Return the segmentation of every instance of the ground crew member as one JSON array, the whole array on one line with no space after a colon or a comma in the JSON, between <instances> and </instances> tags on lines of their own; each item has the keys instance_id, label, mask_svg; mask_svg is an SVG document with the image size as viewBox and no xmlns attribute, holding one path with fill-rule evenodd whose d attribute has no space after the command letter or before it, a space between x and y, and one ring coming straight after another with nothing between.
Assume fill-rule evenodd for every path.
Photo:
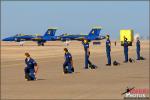
<instances>
[{"instance_id":1,"label":"ground crew member","mask_svg":"<svg viewBox=\"0 0 150 100\"><path fill-rule=\"evenodd\" d=\"M89 47L89 43L87 39L83 39L82 43L84 47L85 55L85 67L83 68L88 69L88 64L91 69L95 69L97 67L91 63L89 59L90 54Z\"/></svg>"},{"instance_id":2,"label":"ground crew member","mask_svg":"<svg viewBox=\"0 0 150 100\"><path fill-rule=\"evenodd\" d=\"M27 65L24 70L25 74L25 79L30 80L36 80L36 76L38 69L38 68L37 64L34 59L31 58L29 53L25 53L26 58L25 61L26 66Z\"/></svg>"},{"instance_id":3,"label":"ground crew member","mask_svg":"<svg viewBox=\"0 0 150 100\"><path fill-rule=\"evenodd\" d=\"M65 55L64 55L65 57L65 61L63 65L63 69L64 73L70 73L74 72L73 63L72 57L67 48L64 48Z\"/></svg>"},{"instance_id":4,"label":"ground crew member","mask_svg":"<svg viewBox=\"0 0 150 100\"><path fill-rule=\"evenodd\" d=\"M125 59L124 63L128 62L128 42L126 36L124 39L124 53Z\"/></svg>"},{"instance_id":5,"label":"ground crew member","mask_svg":"<svg viewBox=\"0 0 150 100\"><path fill-rule=\"evenodd\" d=\"M109 35L107 35L106 38L107 39L106 42L106 48L107 60L109 62L105 65L110 66L111 64L111 54L110 56L111 48L111 42L109 38Z\"/></svg>"},{"instance_id":6,"label":"ground crew member","mask_svg":"<svg viewBox=\"0 0 150 100\"><path fill-rule=\"evenodd\" d=\"M136 48L137 56L137 60L140 60L140 41L138 36L136 43Z\"/></svg>"}]
</instances>

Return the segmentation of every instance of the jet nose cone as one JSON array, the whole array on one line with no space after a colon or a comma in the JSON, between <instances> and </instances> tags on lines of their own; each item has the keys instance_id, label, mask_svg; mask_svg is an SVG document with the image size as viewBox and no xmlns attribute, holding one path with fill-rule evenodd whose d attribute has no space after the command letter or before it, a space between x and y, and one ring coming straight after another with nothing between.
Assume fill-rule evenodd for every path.
<instances>
[{"instance_id":1,"label":"jet nose cone","mask_svg":"<svg viewBox=\"0 0 150 100\"><path fill-rule=\"evenodd\" d=\"M7 41L8 39L9 38L6 38L2 39L2 41Z\"/></svg>"},{"instance_id":2,"label":"jet nose cone","mask_svg":"<svg viewBox=\"0 0 150 100\"><path fill-rule=\"evenodd\" d=\"M12 37L9 37L2 39L2 41L13 41L13 38Z\"/></svg>"}]
</instances>

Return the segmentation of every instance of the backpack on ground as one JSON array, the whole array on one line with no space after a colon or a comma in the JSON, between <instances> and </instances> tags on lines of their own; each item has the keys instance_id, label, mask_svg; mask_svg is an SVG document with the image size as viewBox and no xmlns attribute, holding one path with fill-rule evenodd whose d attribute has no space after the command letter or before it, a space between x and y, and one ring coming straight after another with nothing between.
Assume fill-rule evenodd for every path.
<instances>
[{"instance_id":1,"label":"backpack on ground","mask_svg":"<svg viewBox=\"0 0 150 100\"><path fill-rule=\"evenodd\" d=\"M114 60L113 65L116 66L120 65L120 63L116 61L115 62Z\"/></svg>"},{"instance_id":2,"label":"backpack on ground","mask_svg":"<svg viewBox=\"0 0 150 100\"><path fill-rule=\"evenodd\" d=\"M133 58L129 58L129 62L131 63L135 63L135 60Z\"/></svg>"}]
</instances>

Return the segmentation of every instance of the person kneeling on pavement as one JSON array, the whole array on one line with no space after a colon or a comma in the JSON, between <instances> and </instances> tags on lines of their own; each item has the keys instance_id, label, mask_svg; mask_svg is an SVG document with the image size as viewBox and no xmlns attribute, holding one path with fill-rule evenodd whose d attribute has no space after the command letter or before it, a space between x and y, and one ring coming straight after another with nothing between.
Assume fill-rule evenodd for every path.
<instances>
[{"instance_id":1,"label":"person kneeling on pavement","mask_svg":"<svg viewBox=\"0 0 150 100\"><path fill-rule=\"evenodd\" d=\"M64 48L65 56L64 54L65 58L65 61L63 65L63 70L66 75L66 73L70 73L74 72L73 62L72 57L72 56L69 52L67 48Z\"/></svg>"},{"instance_id":2,"label":"person kneeling on pavement","mask_svg":"<svg viewBox=\"0 0 150 100\"><path fill-rule=\"evenodd\" d=\"M29 81L32 80L36 80L36 76L38 71L38 67L36 61L32 58L31 58L29 53L25 53L26 58L25 61L26 66L27 65L24 70L25 74L25 79Z\"/></svg>"}]
</instances>

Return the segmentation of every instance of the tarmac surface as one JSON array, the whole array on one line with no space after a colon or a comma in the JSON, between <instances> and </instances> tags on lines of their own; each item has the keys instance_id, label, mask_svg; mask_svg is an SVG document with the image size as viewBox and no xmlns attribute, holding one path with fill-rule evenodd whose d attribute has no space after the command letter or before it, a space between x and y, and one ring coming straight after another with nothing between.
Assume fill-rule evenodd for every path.
<instances>
[{"instance_id":1,"label":"tarmac surface","mask_svg":"<svg viewBox=\"0 0 150 100\"><path fill-rule=\"evenodd\" d=\"M69 46L65 46L63 42L47 42L45 47L40 46L40 47L36 46L36 43L32 42L26 42L24 46L18 46L18 44L13 42L1 42L1 99L123 99L125 95L120 95L125 91L127 87L134 87L137 89L149 88L149 41L141 41L141 55L147 60L139 61L135 61L135 63L123 63L124 59L123 48L118 41L115 47L113 42L111 51L112 61L116 60L122 64L119 66L105 66L107 60L105 50L105 41L102 41L101 45L94 45L90 44L90 49L91 53L90 60L99 67L96 69L83 69L84 65L84 50L81 42L72 41ZM33 58L37 61L39 68L38 77L37 75L38 81L26 81L24 78L24 67L26 66L24 62L25 57L24 54L25 52L29 52ZM63 50L64 46L68 48L73 57L73 61L75 70L75 73L71 74L63 74L64 51ZM133 46L129 47L129 57L136 59L136 50L135 43L133 43Z\"/></svg>"}]
</instances>

